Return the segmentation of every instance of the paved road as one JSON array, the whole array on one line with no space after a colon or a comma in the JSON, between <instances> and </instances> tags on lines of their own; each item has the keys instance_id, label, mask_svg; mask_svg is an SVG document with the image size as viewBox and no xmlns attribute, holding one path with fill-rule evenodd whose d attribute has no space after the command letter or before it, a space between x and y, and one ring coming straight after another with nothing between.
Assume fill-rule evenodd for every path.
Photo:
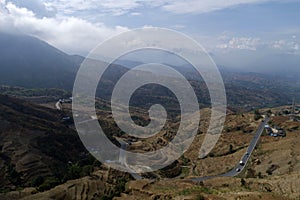
<instances>
[{"instance_id":1,"label":"paved road","mask_svg":"<svg viewBox=\"0 0 300 200\"><path fill-rule=\"evenodd\" d=\"M268 122L270 117L266 117L261 123L258 128L255 135L252 140L249 146L248 147L247 151L243 156L239 162L233 169L226 173L214 176L210 176L195 178L190 179L194 182L198 182L210 179L217 177L232 177L237 175L243 171L249 160L251 155L257 144L263 131L265 126ZM130 169L126 162L126 149L128 144L120 139L118 139L118 140L121 145L119 160L120 163L127 168ZM137 174L132 172L131 174L134 178L138 180L142 179L142 177ZM91 119L85 121L79 122L82 123L86 123L90 121L93 121L97 119L92 116L91 115ZM61 103L58 101L56 104L56 108L61 111ZM240 161L244 162L241 166Z\"/></svg>"},{"instance_id":2,"label":"paved road","mask_svg":"<svg viewBox=\"0 0 300 200\"><path fill-rule=\"evenodd\" d=\"M246 152L243 156L239 162L233 169L226 173L214 176L201 177L197 178L192 178L191 180L194 182L198 182L214 178L219 177L233 177L237 175L243 171L246 166L248 161L249 161L250 157L254 150L263 132L265 126L268 122L269 121L269 117L266 117L261 123L258 128L255 135L250 143ZM240 162L241 160L244 164L241 165Z\"/></svg>"},{"instance_id":3,"label":"paved road","mask_svg":"<svg viewBox=\"0 0 300 200\"><path fill-rule=\"evenodd\" d=\"M61 111L62 109L61 105L60 100L55 104L57 110Z\"/></svg>"},{"instance_id":4,"label":"paved road","mask_svg":"<svg viewBox=\"0 0 300 200\"><path fill-rule=\"evenodd\" d=\"M251 142L250 143L246 152L238 163L233 169L226 173L215 176L210 176L195 178L190 179L194 182L199 182L218 177L233 177L237 175L243 171L247 164L250 158L250 157L254 150L263 132L265 126L268 122L270 117L266 117L261 123L258 128ZM120 139L117 139L121 145L121 147L119 161L121 163L129 169L129 167L126 162L126 149L128 144ZM134 177L134 178L138 180L142 179L142 177L137 174L133 173L130 174ZM243 161L244 164L240 165L240 161Z\"/></svg>"}]
</instances>

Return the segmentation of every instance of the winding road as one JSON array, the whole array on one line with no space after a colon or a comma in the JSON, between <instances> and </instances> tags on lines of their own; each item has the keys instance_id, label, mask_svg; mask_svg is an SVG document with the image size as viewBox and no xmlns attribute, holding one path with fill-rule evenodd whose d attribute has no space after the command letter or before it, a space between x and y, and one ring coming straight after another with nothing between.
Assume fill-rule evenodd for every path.
<instances>
[{"instance_id":1,"label":"winding road","mask_svg":"<svg viewBox=\"0 0 300 200\"><path fill-rule=\"evenodd\" d=\"M55 106L57 110L61 111L62 109L60 100L56 102Z\"/></svg>"},{"instance_id":2,"label":"winding road","mask_svg":"<svg viewBox=\"0 0 300 200\"><path fill-rule=\"evenodd\" d=\"M246 152L241 159L234 168L226 173L218 175L212 176L208 176L195 178L189 179L195 182L199 182L210 179L218 177L232 177L236 176L242 172L245 168L257 144L262 134L266 124L269 122L270 118L266 117L260 124L255 134L248 147ZM127 146L128 144L122 140L118 138L118 141L121 145L120 153L119 158L119 162L128 169L130 169L126 162L126 152ZM137 174L132 172L131 174L134 178L138 180L139 180L143 178ZM62 110L60 99L55 105L57 109L57 110ZM81 123L85 123L91 121L97 120L97 117L91 116L91 119L85 121L79 122Z\"/></svg>"},{"instance_id":3,"label":"winding road","mask_svg":"<svg viewBox=\"0 0 300 200\"><path fill-rule=\"evenodd\" d=\"M247 164L263 132L265 125L269 122L270 118L268 117L266 117L261 123L258 128L255 135L250 143L246 152L238 163L233 169L226 173L214 176L210 176L195 178L190 179L194 182L199 182L210 179L218 177L233 177L239 174L243 171ZM240 161L242 161L242 165L240 162Z\"/></svg>"},{"instance_id":4,"label":"winding road","mask_svg":"<svg viewBox=\"0 0 300 200\"><path fill-rule=\"evenodd\" d=\"M232 177L236 176L242 172L245 168L257 144L263 132L265 125L270 121L269 117L266 117L260 124L256 132L247 149L247 150L241 159L234 168L226 173L214 176L210 176L194 178L190 179L194 182L199 182L210 179L218 177ZM119 160L120 163L130 169L126 162L126 149L128 144L122 140L121 139L117 139L121 146ZM131 173L132 176L137 180L138 180L142 179L142 177L135 173Z\"/></svg>"}]
</instances>

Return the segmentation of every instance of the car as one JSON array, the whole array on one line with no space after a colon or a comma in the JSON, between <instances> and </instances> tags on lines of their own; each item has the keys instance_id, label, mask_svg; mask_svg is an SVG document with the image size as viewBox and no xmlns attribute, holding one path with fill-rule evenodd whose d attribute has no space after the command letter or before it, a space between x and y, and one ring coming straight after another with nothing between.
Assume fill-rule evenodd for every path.
<instances>
[{"instance_id":1,"label":"car","mask_svg":"<svg viewBox=\"0 0 300 200\"><path fill-rule=\"evenodd\" d=\"M245 152L247 153L244 155L249 156L249 152Z\"/></svg>"},{"instance_id":2,"label":"car","mask_svg":"<svg viewBox=\"0 0 300 200\"><path fill-rule=\"evenodd\" d=\"M246 165L245 164L241 159L240 164L242 166Z\"/></svg>"},{"instance_id":3,"label":"car","mask_svg":"<svg viewBox=\"0 0 300 200\"><path fill-rule=\"evenodd\" d=\"M240 172L241 170L242 169L238 168L237 167L236 172Z\"/></svg>"}]
</instances>

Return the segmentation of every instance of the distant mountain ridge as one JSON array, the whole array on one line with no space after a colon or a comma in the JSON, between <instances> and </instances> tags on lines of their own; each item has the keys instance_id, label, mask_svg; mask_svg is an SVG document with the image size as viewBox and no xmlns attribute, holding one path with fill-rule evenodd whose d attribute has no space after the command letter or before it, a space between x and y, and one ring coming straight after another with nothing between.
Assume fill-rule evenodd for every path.
<instances>
[{"instance_id":1,"label":"distant mountain ridge","mask_svg":"<svg viewBox=\"0 0 300 200\"><path fill-rule=\"evenodd\" d=\"M4 85L19 86L31 88L50 88L48 87L70 89L72 88L74 78L79 67L84 58L79 56L71 56L57 49L45 42L33 37L24 35L12 35L4 33L0 33L0 84Z\"/></svg>"},{"instance_id":2,"label":"distant mountain ridge","mask_svg":"<svg viewBox=\"0 0 300 200\"><path fill-rule=\"evenodd\" d=\"M22 87L27 88L57 88L66 90L72 92L73 85L78 69L85 58L80 56L71 56L61 51L45 42L31 36L19 35L11 35L0 32L0 85L5 85ZM295 83L295 81L280 77L255 73L239 72L236 70L229 70L220 66L220 70L224 80L227 93L228 104L234 107L252 109L252 108L285 105L291 103L293 97L300 99L299 83ZM130 68L143 63L132 60L119 60L105 72L97 91L97 96L106 100L110 99L114 86L121 76L127 72ZM155 102L159 99L168 99L171 106L176 104L173 97L168 96L170 93L160 87L155 87L151 86L142 88L135 97L132 102L134 106L140 106L146 102L149 105ZM189 79L197 94L201 107L206 107L210 105L210 100L206 85L193 70L188 67L173 67ZM95 61L100 63L104 61Z\"/></svg>"}]
</instances>

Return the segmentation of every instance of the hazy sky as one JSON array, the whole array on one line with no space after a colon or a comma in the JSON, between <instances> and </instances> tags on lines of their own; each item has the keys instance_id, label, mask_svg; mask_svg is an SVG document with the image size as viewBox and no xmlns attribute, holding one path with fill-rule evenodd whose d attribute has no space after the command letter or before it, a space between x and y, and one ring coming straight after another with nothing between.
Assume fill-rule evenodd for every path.
<instances>
[{"instance_id":1,"label":"hazy sky","mask_svg":"<svg viewBox=\"0 0 300 200\"><path fill-rule=\"evenodd\" d=\"M71 54L80 54L85 55L98 43L116 34L130 29L151 26L170 28L183 32L194 38L213 54L218 54L220 59L227 53L230 58L231 52L247 52L251 54L267 55L272 54L291 54L296 55L300 54L300 0L192 0L188 1L184 0L85 0L23 0L0 0L0 31L20 32L38 37Z\"/></svg>"}]
</instances>

